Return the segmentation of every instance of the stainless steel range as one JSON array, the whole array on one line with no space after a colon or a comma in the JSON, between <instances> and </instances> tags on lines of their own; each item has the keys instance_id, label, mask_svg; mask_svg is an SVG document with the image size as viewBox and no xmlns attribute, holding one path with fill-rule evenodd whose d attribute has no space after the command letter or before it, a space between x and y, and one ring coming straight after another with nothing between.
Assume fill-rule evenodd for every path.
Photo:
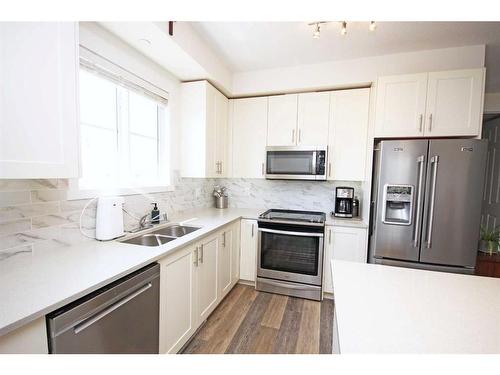
<instances>
[{"instance_id":1,"label":"stainless steel range","mask_svg":"<svg viewBox=\"0 0 500 375\"><path fill-rule=\"evenodd\" d=\"M256 289L263 291L317 300L322 300L323 245L326 214L322 212L271 209L260 215L258 221L258 256Z\"/></svg>"}]
</instances>

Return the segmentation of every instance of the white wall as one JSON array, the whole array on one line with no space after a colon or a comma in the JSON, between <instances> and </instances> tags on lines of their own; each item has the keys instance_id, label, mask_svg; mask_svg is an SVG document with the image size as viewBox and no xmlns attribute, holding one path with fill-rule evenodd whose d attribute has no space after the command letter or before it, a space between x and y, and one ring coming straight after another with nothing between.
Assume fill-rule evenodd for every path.
<instances>
[{"instance_id":1,"label":"white wall","mask_svg":"<svg viewBox=\"0 0 500 375\"><path fill-rule=\"evenodd\" d=\"M180 169L180 109L179 99L180 81L169 72L139 52L123 41L94 22L80 22L80 44L98 54L147 81L161 88L169 93L170 133L173 140L171 143L170 157L172 169Z\"/></svg>"},{"instance_id":2,"label":"white wall","mask_svg":"<svg viewBox=\"0 0 500 375\"><path fill-rule=\"evenodd\" d=\"M338 88L368 85L375 80L378 76L433 71L483 67L485 59L485 45L480 45L472 46L422 51L379 56L373 57L340 61L333 61L324 63L237 73L233 74L233 83L232 96L241 96L266 94L304 90Z\"/></svg>"}]
</instances>

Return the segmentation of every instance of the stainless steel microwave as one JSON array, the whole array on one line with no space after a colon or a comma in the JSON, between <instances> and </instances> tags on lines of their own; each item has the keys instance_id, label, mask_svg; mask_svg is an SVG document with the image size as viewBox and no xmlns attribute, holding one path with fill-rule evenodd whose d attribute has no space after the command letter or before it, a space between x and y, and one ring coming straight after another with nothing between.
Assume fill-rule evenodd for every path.
<instances>
[{"instance_id":1,"label":"stainless steel microwave","mask_svg":"<svg viewBox=\"0 0 500 375\"><path fill-rule=\"evenodd\" d=\"M270 146L266 148L266 179L321 180L326 180L326 165L327 147L311 146Z\"/></svg>"}]
</instances>

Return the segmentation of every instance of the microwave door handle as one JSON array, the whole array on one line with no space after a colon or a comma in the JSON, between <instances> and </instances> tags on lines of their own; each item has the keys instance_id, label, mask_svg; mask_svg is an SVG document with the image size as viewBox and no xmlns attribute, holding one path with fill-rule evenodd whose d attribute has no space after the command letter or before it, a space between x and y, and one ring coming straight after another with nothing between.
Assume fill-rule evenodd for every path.
<instances>
[{"instance_id":1,"label":"microwave door handle","mask_svg":"<svg viewBox=\"0 0 500 375\"><path fill-rule=\"evenodd\" d=\"M414 230L413 247L419 247L419 234L420 236L419 230L420 226L419 226L421 214L421 206L423 190L423 180L424 160L424 156L420 155L417 159L418 171L417 193L416 206L414 222Z\"/></svg>"},{"instance_id":2,"label":"microwave door handle","mask_svg":"<svg viewBox=\"0 0 500 375\"><path fill-rule=\"evenodd\" d=\"M312 164L312 174L315 175L317 174L317 151L313 151Z\"/></svg>"}]
</instances>

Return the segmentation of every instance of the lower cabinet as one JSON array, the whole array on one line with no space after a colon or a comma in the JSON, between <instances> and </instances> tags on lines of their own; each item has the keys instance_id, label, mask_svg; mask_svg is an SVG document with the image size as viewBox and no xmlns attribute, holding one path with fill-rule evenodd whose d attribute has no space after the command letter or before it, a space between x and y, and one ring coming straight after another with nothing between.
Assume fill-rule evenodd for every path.
<instances>
[{"instance_id":1,"label":"lower cabinet","mask_svg":"<svg viewBox=\"0 0 500 375\"><path fill-rule=\"evenodd\" d=\"M160 309L160 353L177 353L186 343L217 306L239 279L239 221L225 227L216 233L207 236L198 242L188 246L160 260L161 270Z\"/></svg>"},{"instance_id":2,"label":"lower cabinet","mask_svg":"<svg viewBox=\"0 0 500 375\"><path fill-rule=\"evenodd\" d=\"M329 293L333 293L332 276L330 263L332 259L366 263L367 261L367 228L362 228L335 226L326 226L326 232L323 274L323 292Z\"/></svg>"},{"instance_id":3,"label":"lower cabinet","mask_svg":"<svg viewBox=\"0 0 500 375\"><path fill-rule=\"evenodd\" d=\"M258 239L258 229L256 220L246 219L241 219L241 234L240 267L240 280L255 282L256 278L257 255Z\"/></svg>"}]
</instances>

